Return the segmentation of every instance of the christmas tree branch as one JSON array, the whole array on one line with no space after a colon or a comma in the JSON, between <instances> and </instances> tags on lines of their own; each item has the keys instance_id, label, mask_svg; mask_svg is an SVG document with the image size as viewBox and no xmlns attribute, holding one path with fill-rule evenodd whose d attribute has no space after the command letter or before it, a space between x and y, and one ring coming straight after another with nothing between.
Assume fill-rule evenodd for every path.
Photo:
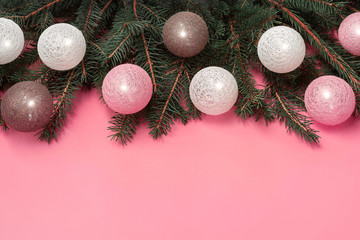
<instances>
[{"instance_id":1,"label":"christmas tree branch","mask_svg":"<svg viewBox=\"0 0 360 240\"><path fill-rule=\"evenodd\" d=\"M148 49L148 45L146 41L145 34L142 32L141 34L144 46L146 52L147 60L148 58L148 63L151 75L151 77L153 84L153 90L155 94L157 90L157 84L155 79L155 75L153 69L153 63L152 63ZM137 3L137 0L133 0L133 9L136 20L139 21L139 19L137 13L136 7Z\"/></svg>"},{"instance_id":2,"label":"christmas tree branch","mask_svg":"<svg viewBox=\"0 0 360 240\"><path fill-rule=\"evenodd\" d=\"M310 143L318 143L319 141L319 136L315 133L318 132L310 128L310 124L312 123L308 121L306 117L302 115L297 113L290 104L285 103L285 102L276 90L274 90L274 93L276 97L275 106L277 114L278 117L281 122L284 121L286 126L288 129L288 131L293 131L299 135L300 137L304 139Z\"/></svg>"},{"instance_id":3,"label":"christmas tree branch","mask_svg":"<svg viewBox=\"0 0 360 240\"><path fill-rule=\"evenodd\" d=\"M109 123L113 125L113 126L108 127L108 131L109 130L115 133L111 135L110 134L111 140L120 141L122 145L127 145L128 142L131 142L136 132L136 127L139 125L140 121L138 120L139 116L138 115L140 114L136 114L126 115L119 114L114 116L110 119L112 119Z\"/></svg>"},{"instance_id":4,"label":"christmas tree branch","mask_svg":"<svg viewBox=\"0 0 360 240\"><path fill-rule=\"evenodd\" d=\"M357 75L355 71L343 60L339 54L338 54L324 41L313 31L311 30L309 26L294 13L284 6L278 2L274 0L267 0L273 4L277 7L288 17L290 21L298 30L302 32L309 41L311 45L313 45L320 53L324 58L327 61L345 78L351 82L353 87L358 93L360 90L360 82L359 84L360 79Z\"/></svg>"}]
</instances>

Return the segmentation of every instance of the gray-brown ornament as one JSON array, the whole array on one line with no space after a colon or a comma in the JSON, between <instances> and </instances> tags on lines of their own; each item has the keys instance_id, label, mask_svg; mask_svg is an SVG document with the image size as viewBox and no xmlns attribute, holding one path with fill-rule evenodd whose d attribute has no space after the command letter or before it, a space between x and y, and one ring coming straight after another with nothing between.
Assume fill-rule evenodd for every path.
<instances>
[{"instance_id":1,"label":"gray-brown ornament","mask_svg":"<svg viewBox=\"0 0 360 240\"><path fill-rule=\"evenodd\" d=\"M191 57L196 55L201 52L206 45L208 40L209 34L207 26L203 19L198 15L194 13L190 12L179 12L172 16L167 20L165 24L162 32L162 36L164 43L169 51L178 56L183 57Z\"/></svg>"},{"instance_id":2,"label":"gray-brown ornament","mask_svg":"<svg viewBox=\"0 0 360 240\"><path fill-rule=\"evenodd\" d=\"M46 87L37 82L25 81L16 84L7 90L3 97L1 104L1 114L6 124L11 128L21 132L28 132L35 131L43 127L48 123L53 112L53 99Z\"/></svg>"}]
</instances>

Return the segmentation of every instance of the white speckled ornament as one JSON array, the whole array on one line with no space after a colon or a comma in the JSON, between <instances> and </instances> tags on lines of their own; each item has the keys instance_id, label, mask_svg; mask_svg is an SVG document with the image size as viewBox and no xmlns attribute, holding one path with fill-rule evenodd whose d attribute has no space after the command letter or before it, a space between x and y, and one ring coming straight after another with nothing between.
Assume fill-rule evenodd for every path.
<instances>
[{"instance_id":1,"label":"white speckled ornament","mask_svg":"<svg viewBox=\"0 0 360 240\"><path fill-rule=\"evenodd\" d=\"M200 111L209 115L219 115L224 113L228 111L232 108L236 101L238 96L238 86L236 81L232 74L228 71L220 67L208 67L203 69L196 73L191 82L189 91L191 100L197 109L201 110Z\"/></svg>"},{"instance_id":2,"label":"white speckled ornament","mask_svg":"<svg viewBox=\"0 0 360 240\"><path fill-rule=\"evenodd\" d=\"M21 53L23 49L24 45L24 36L23 32L19 26L14 22L11 20L4 18L0 18L0 65L6 64L11 62L17 58Z\"/></svg>"},{"instance_id":3,"label":"white speckled ornament","mask_svg":"<svg viewBox=\"0 0 360 240\"><path fill-rule=\"evenodd\" d=\"M59 23L51 26L44 31L41 35L38 42L38 52L40 57L44 64L53 69L61 71L68 70L73 68L81 62L85 54L86 50L86 42L84 37L80 30L73 26L69 24L65 23Z\"/></svg>"},{"instance_id":4,"label":"white speckled ornament","mask_svg":"<svg viewBox=\"0 0 360 240\"><path fill-rule=\"evenodd\" d=\"M306 53L306 48L305 43L303 39L299 33L293 29L285 26L279 26L268 29L262 36L259 41L258 46L258 56L261 62L265 67L271 71L278 73L287 73L292 71L299 67L303 61Z\"/></svg>"}]
</instances>

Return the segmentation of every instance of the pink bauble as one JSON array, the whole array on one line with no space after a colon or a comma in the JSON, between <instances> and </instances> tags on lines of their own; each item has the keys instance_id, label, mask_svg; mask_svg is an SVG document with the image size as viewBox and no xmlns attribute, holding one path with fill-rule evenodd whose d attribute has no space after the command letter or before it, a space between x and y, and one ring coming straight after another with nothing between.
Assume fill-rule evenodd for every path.
<instances>
[{"instance_id":1,"label":"pink bauble","mask_svg":"<svg viewBox=\"0 0 360 240\"><path fill-rule=\"evenodd\" d=\"M122 64L113 68L106 76L103 82L102 89L103 98L108 106L113 110L119 113L124 114L132 114L137 112L143 109L149 102L152 96L153 91L153 87L151 79L147 72L139 66L131 64Z\"/></svg>"},{"instance_id":2,"label":"pink bauble","mask_svg":"<svg viewBox=\"0 0 360 240\"><path fill-rule=\"evenodd\" d=\"M339 40L342 46L352 54L358 56L360 56L360 12L356 13L354 13L345 18L342 22L339 28L338 33Z\"/></svg>"},{"instance_id":3,"label":"pink bauble","mask_svg":"<svg viewBox=\"0 0 360 240\"><path fill-rule=\"evenodd\" d=\"M316 79L307 87L305 94L305 105L308 112L311 117L316 121L323 124L328 125L336 125L341 123L348 119L354 111L355 107L355 95L352 89L348 83L342 79L335 76L327 75L329 76L323 76Z\"/></svg>"}]
</instances>

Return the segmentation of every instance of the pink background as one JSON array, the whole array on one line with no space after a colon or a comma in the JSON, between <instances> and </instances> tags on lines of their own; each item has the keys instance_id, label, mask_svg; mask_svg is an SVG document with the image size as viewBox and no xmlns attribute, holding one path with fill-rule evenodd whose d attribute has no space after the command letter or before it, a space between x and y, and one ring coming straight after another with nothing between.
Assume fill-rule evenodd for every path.
<instances>
[{"instance_id":1,"label":"pink background","mask_svg":"<svg viewBox=\"0 0 360 240\"><path fill-rule=\"evenodd\" d=\"M261 240L267 239L286 240L360 240L360 234L360 135L360 122L352 119L341 125L333 128L315 125L322 137L321 144L312 147L293 134L286 133L285 127L276 121L268 127L261 121L256 123L252 120L244 121L229 113L217 117L207 116L201 121L193 121L185 127L180 124L175 125L171 134L157 141L152 140L145 125L141 125L133 142L126 147L109 140L108 121L113 113L98 100L99 95L94 91L78 94L73 112L61 134L59 141L50 144L39 142L31 134L12 132L0 132L0 240L77 240L81 239L92 240L178 240L191 239Z\"/></svg>"}]
</instances>

